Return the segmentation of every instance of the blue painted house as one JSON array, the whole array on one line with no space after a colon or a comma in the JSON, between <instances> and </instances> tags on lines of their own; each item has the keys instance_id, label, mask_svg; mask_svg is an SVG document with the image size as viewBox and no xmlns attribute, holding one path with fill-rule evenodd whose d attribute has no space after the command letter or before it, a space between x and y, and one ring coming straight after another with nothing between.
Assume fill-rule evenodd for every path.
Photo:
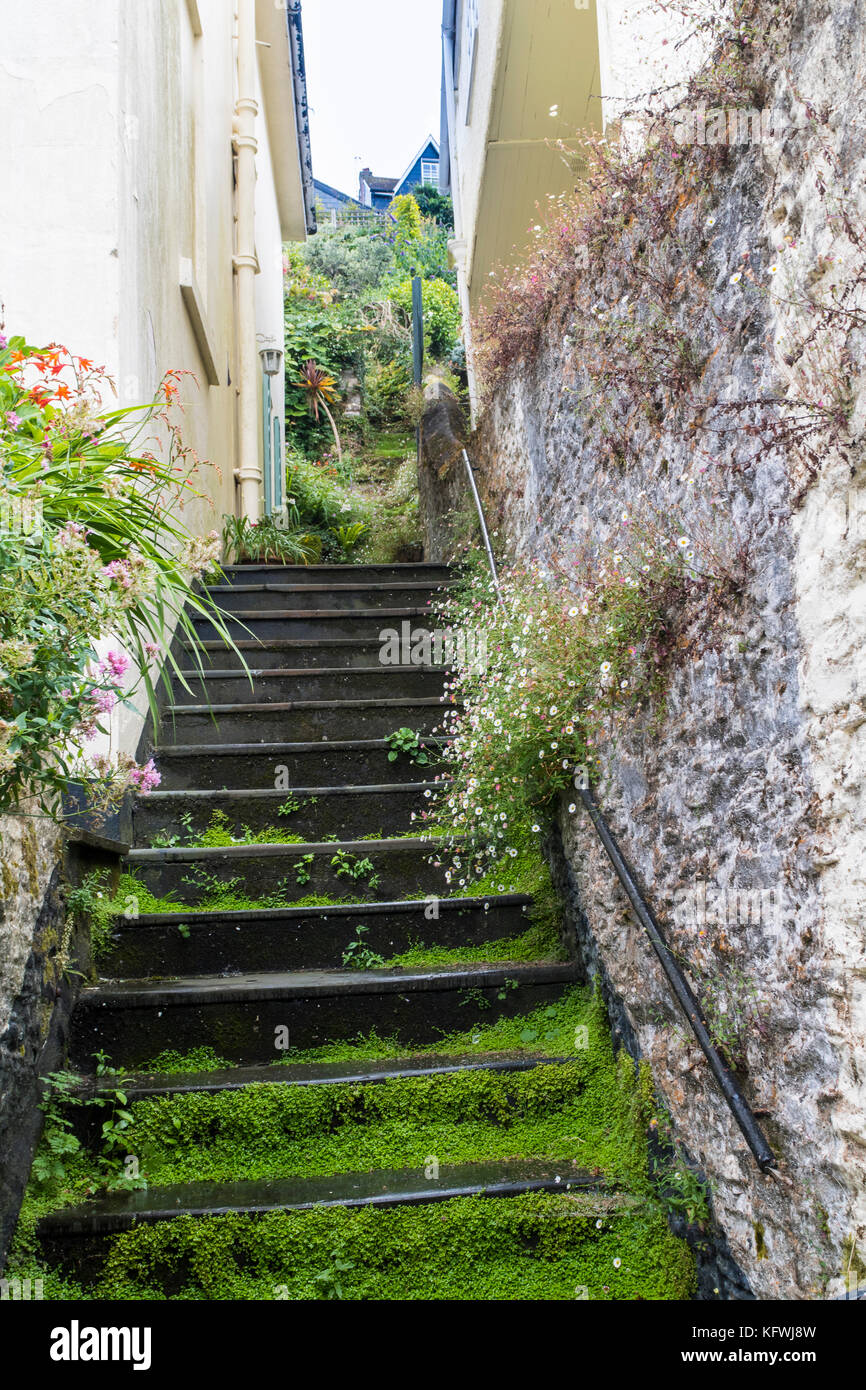
<instances>
[{"instance_id":1,"label":"blue painted house","mask_svg":"<svg viewBox=\"0 0 866 1390\"><path fill-rule=\"evenodd\" d=\"M347 208L356 208L360 206L357 200L318 179L314 179L313 183L315 192L316 202L328 211L341 211Z\"/></svg>"},{"instance_id":2,"label":"blue painted house","mask_svg":"<svg viewBox=\"0 0 866 1390\"><path fill-rule=\"evenodd\" d=\"M428 135L401 178L397 179L374 176L369 168L364 168L360 173L359 201L363 206L380 210L386 209L394 197L407 193L421 184L432 184L438 187L439 177L439 143L433 135Z\"/></svg>"}]
</instances>

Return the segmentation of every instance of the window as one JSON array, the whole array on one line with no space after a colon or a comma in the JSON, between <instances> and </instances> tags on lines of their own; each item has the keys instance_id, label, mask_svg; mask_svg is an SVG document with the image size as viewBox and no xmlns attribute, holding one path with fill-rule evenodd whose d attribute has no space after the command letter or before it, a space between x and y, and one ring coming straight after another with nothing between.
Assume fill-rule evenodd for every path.
<instances>
[{"instance_id":1,"label":"window","mask_svg":"<svg viewBox=\"0 0 866 1390\"><path fill-rule=\"evenodd\" d=\"M433 161L421 160L421 180L422 184L434 184L438 185L439 177L439 161Z\"/></svg>"}]
</instances>

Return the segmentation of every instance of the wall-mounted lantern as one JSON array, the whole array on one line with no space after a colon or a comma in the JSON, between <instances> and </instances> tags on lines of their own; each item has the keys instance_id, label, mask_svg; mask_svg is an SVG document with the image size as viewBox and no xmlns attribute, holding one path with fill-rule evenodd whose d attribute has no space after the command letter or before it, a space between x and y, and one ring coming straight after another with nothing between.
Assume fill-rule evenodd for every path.
<instances>
[{"instance_id":1,"label":"wall-mounted lantern","mask_svg":"<svg viewBox=\"0 0 866 1390\"><path fill-rule=\"evenodd\" d=\"M259 354L262 361L262 368L265 375L270 376L274 376L278 374L281 366L282 352L279 348L269 347L260 348Z\"/></svg>"}]
</instances>

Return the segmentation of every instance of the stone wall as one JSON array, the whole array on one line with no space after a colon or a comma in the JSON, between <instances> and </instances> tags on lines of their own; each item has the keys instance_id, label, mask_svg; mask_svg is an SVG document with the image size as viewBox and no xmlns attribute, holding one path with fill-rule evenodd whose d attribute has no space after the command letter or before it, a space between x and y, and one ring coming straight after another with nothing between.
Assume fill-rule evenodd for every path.
<instances>
[{"instance_id":1,"label":"stone wall","mask_svg":"<svg viewBox=\"0 0 866 1390\"><path fill-rule=\"evenodd\" d=\"M742 566L742 588L709 623L697 613L686 626L671 668L666 709L657 728L648 711L608 748L600 803L678 952L693 965L692 978L722 1038L736 1035L741 1084L779 1157L781 1180L761 1175L729 1113L582 810L559 809L567 886L584 960L603 979L619 1031L648 1060L680 1140L711 1185L715 1215L756 1297L810 1299L840 1296L848 1280L866 1277L866 957L863 922L866 851L866 585L866 467L858 438L866 415L866 348L859 326L844 333L854 403L847 449L827 445L812 468L793 450L761 451L746 429L718 437L709 466L690 435L637 423L627 463L612 463L583 404L593 380L571 350L568 299L550 318L537 355L513 368L488 401L474 446L492 513L515 556L566 565L576 543L599 556L622 547L623 516L678 518L688 534L701 536L733 574ZM821 347L812 346L786 372L781 344L791 336L789 301L819 282L833 229L802 139L789 128L783 138L739 147L716 187L710 299L703 325L713 349L702 386L726 400L798 392L822 379ZM770 105L792 114L795 96L823 114L821 137L847 170L839 191L854 219L866 218L863 145L851 137L866 111L861 79L866 14L861 2L797 5L783 51L774 61ZM730 277L745 264L766 267L793 241L787 295L745 294ZM608 306L630 289L621 278L592 287Z\"/></svg>"},{"instance_id":2,"label":"stone wall","mask_svg":"<svg viewBox=\"0 0 866 1390\"><path fill-rule=\"evenodd\" d=\"M60 890L61 832L53 822L33 815L0 816L0 1267L2 1271L40 1126L38 1073L62 981L56 965L59 958L65 918Z\"/></svg>"},{"instance_id":3,"label":"stone wall","mask_svg":"<svg viewBox=\"0 0 866 1390\"><path fill-rule=\"evenodd\" d=\"M427 562L451 560L457 552L461 536L461 514L472 505L461 451L465 447L466 429L463 412L457 399L438 377L430 376L424 386L424 408L419 429L419 514L424 535L424 557Z\"/></svg>"},{"instance_id":4,"label":"stone wall","mask_svg":"<svg viewBox=\"0 0 866 1390\"><path fill-rule=\"evenodd\" d=\"M120 838L126 831L126 811L103 823L70 816L65 829L39 814L37 806L30 804L20 816L0 816L0 1269L2 1273L41 1128L41 1077L65 1067L68 1027L82 975L90 970L89 934L87 928L70 922L66 909L64 886L78 883L91 872L107 874L107 885L115 881L127 842Z\"/></svg>"}]
</instances>

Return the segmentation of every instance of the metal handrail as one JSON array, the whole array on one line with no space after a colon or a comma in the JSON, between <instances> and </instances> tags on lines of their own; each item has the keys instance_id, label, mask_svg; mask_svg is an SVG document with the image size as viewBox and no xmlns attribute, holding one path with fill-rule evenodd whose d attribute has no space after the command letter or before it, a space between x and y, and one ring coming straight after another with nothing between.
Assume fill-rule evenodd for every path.
<instances>
[{"instance_id":1,"label":"metal handrail","mask_svg":"<svg viewBox=\"0 0 866 1390\"><path fill-rule=\"evenodd\" d=\"M777 1167L777 1160L752 1111L745 1100L733 1076L712 1041L706 1017L663 937L657 921L639 886L633 873L589 788L575 787L637 918L647 935L681 1009L688 1021L731 1112L762 1172L768 1172ZM467 453L464 448L463 456L478 514L485 547L499 602L506 611L481 500Z\"/></svg>"},{"instance_id":2,"label":"metal handrail","mask_svg":"<svg viewBox=\"0 0 866 1390\"><path fill-rule=\"evenodd\" d=\"M493 553L480 496L477 487L473 470L465 447L462 451L462 456L465 464L470 486L475 502L478 513L482 536L499 603L503 609L508 611L502 594L495 559Z\"/></svg>"}]
</instances>

